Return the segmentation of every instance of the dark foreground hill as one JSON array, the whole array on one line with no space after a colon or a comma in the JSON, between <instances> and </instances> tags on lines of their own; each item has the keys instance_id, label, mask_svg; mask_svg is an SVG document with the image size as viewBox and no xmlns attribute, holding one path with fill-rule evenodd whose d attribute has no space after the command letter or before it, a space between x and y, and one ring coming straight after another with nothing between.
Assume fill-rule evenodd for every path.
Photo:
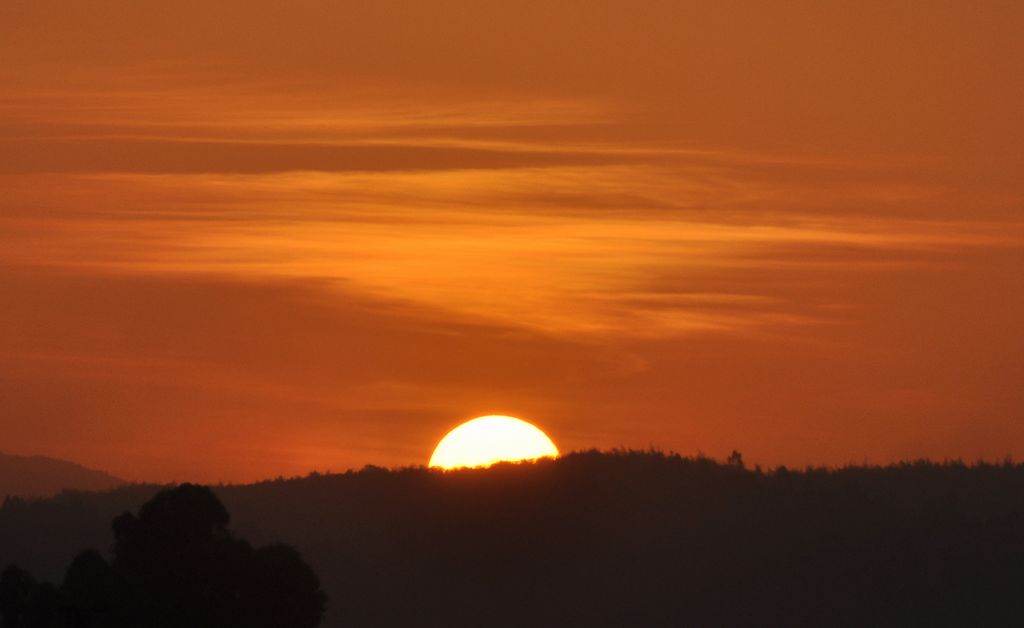
<instances>
[{"instance_id":1,"label":"dark foreground hill","mask_svg":"<svg viewBox=\"0 0 1024 628\"><path fill-rule=\"evenodd\" d=\"M553 461L447 473L418 469L364 471L214 488L232 516L232 527L256 543L286 542L297 547L319 576L328 597L327 626L1005 626L1024 624L1024 466L910 463L884 468L761 472L733 464L638 452L607 454L587 452ZM81 547L108 548L110 519L124 510L135 510L156 492L156 487L132 486L105 493L66 493L50 500L9 500L0 511L0 563L17 561L43 579L58 579Z\"/></svg>"},{"instance_id":2,"label":"dark foreground hill","mask_svg":"<svg viewBox=\"0 0 1024 628\"><path fill-rule=\"evenodd\" d=\"M40 456L19 456L0 453L0 498L10 495L30 497L55 495L65 489L86 490L106 490L125 483L124 481L107 473L87 468L72 462Z\"/></svg>"}]
</instances>

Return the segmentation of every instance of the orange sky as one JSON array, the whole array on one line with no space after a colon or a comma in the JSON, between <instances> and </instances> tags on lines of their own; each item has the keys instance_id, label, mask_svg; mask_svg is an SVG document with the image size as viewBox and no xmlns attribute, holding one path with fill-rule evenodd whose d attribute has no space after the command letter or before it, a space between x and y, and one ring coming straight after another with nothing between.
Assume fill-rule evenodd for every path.
<instances>
[{"instance_id":1,"label":"orange sky","mask_svg":"<svg viewBox=\"0 0 1024 628\"><path fill-rule=\"evenodd\" d=\"M457 422L481 414L512 414L540 424L563 449L646 445L723 457L734 448L763 464L885 462L906 457L1024 457L1024 9L1019 2L540 2L116 1L8 0L0 12L0 452L65 457L133 479L235 481L354 466L425 463L436 440Z\"/></svg>"}]
</instances>

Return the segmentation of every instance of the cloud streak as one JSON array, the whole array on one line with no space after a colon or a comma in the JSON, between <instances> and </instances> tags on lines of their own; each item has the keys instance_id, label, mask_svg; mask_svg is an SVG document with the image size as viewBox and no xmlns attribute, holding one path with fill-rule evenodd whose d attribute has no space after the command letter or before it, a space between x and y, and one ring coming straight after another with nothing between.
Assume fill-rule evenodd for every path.
<instances>
[{"instance_id":1,"label":"cloud streak","mask_svg":"<svg viewBox=\"0 0 1024 628\"><path fill-rule=\"evenodd\" d=\"M175 3L102 0L86 9L42 0L0 6L0 289L0 417L10 452L64 455L132 477L184 479L191 463L166 452L205 443L198 479L250 479L317 466L415 462L456 419L490 412L529 415L568 446L650 445L723 454L740 447L748 459L789 464L922 455L997 455L1024 451L1024 434L1010 419L1020 414L1024 257L1022 154L1021 10L1013 4L973 12L958 3L922 8L879 3L857 9L802 1L783 9L651 2L642 12L623 2L591 7L449 1L422 8L375 3Z\"/></svg>"}]
</instances>

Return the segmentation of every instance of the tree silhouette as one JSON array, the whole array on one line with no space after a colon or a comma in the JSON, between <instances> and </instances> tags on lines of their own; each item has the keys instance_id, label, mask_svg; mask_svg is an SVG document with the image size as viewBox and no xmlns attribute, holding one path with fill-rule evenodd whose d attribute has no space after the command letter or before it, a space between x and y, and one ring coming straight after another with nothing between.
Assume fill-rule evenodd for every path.
<instances>
[{"instance_id":1,"label":"tree silhouette","mask_svg":"<svg viewBox=\"0 0 1024 628\"><path fill-rule=\"evenodd\" d=\"M0 581L7 626L51 627L315 626L323 608L317 577L335 601L322 626L562 627L803 626L1024 626L1024 464L911 463L882 467L762 469L735 456L728 464L655 452L574 452L558 459L447 472L423 468L365 470L217 488L231 518L205 488L182 487L153 499L160 487L136 485L104 493L71 493L49 500L12 500L0 509L0 556L20 559L38 575L63 574L76 548L109 544L109 521L126 509L137 515L119 517L114 554L80 553L57 589L40 584L21 570L9 570ZM278 534L298 544L316 575L290 549L274 546L253 549L230 532L244 529L254 535Z\"/></svg>"},{"instance_id":2,"label":"tree silhouette","mask_svg":"<svg viewBox=\"0 0 1024 628\"><path fill-rule=\"evenodd\" d=\"M141 507L137 516L126 512L113 520L114 537L113 558L110 564L95 550L81 551L70 564L60 589L36 582L30 574L17 567L8 567L0 580L0 614L5 628L315 628L322 620L326 599L316 575L295 550L283 544L254 549L245 541L234 537L228 528L229 514L209 488L185 484L162 491Z\"/></svg>"},{"instance_id":3,"label":"tree silhouette","mask_svg":"<svg viewBox=\"0 0 1024 628\"><path fill-rule=\"evenodd\" d=\"M117 574L98 551L86 550L79 553L72 562L66 573L61 590L65 623L72 628L97 628L122 625L126 623L123 613L124 601L124 588Z\"/></svg>"},{"instance_id":4,"label":"tree silhouette","mask_svg":"<svg viewBox=\"0 0 1024 628\"><path fill-rule=\"evenodd\" d=\"M5 628L48 628L56 625L57 594L53 586L46 583L39 583L26 571L16 566L10 565L0 575L0 618Z\"/></svg>"}]
</instances>

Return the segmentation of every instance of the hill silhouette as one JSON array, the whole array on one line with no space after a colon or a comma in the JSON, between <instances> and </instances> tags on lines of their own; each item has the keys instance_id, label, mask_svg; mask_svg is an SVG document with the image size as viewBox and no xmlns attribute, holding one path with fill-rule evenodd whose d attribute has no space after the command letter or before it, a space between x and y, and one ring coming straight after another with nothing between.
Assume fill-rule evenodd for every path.
<instances>
[{"instance_id":1,"label":"hill silhouette","mask_svg":"<svg viewBox=\"0 0 1024 628\"><path fill-rule=\"evenodd\" d=\"M295 545L317 573L330 601L324 626L1017 626L1024 617L1024 465L911 462L892 466L768 471L746 468L738 454L725 463L653 452L582 452L555 460L446 473L422 468L387 470L369 466L361 471L213 488L233 516L234 529L256 543L284 542ZM103 493L68 492L47 500L9 500L0 511L0 556L56 580L81 547L102 547L109 534L109 519L150 499L158 487L130 486Z\"/></svg>"},{"instance_id":2,"label":"hill silhouette","mask_svg":"<svg viewBox=\"0 0 1024 628\"><path fill-rule=\"evenodd\" d=\"M0 453L0 498L7 496L37 497L55 495L64 490L106 490L124 484L124 481L103 471L93 470L73 462L41 456L20 456Z\"/></svg>"}]
</instances>

